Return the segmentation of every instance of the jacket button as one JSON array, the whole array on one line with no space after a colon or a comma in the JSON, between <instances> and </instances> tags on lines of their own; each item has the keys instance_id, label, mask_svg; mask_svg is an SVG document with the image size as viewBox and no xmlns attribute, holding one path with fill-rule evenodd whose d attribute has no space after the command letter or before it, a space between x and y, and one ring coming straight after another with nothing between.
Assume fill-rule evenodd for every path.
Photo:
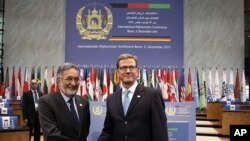
<instances>
[{"instance_id":1,"label":"jacket button","mask_svg":"<svg viewBox=\"0 0 250 141\"><path fill-rule=\"evenodd\" d=\"M127 121L125 121L124 124L127 124Z\"/></svg>"},{"instance_id":2,"label":"jacket button","mask_svg":"<svg viewBox=\"0 0 250 141\"><path fill-rule=\"evenodd\" d=\"M129 137L126 135L123 137L126 139Z\"/></svg>"}]
</instances>

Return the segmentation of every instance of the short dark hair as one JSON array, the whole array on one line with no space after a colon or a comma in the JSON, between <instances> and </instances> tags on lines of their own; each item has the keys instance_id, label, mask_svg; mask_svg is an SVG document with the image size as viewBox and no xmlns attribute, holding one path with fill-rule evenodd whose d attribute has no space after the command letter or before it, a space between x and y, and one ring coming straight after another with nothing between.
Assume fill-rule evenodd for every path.
<instances>
[{"instance_id":1,"label":"short dark hair","mask_svg":"<svg viewBox=\"0 0 250 141\"><path fill-rule=\"evenodd\" d=\"M72 68L76 69L79 73L80 75L80 70L79 66L76 65L71 63L65 63L63 64L58 67L57 74L57 78L63 77L62 76L62 72L63 72Z\"/></svg>"},{"instance_id":2,"label":"short dark hair","mask_svg":"<svg viewBox=\"0 0 250 141\"><path fill-rule=\"evenodd\" d=\"M122 60L126 59L130 59L130 58L135 60L136 66L137 68L138 64L138 61L137 56L131 54L125 53L124 53L120 55L117 60L116 68L118 69L119 67L119 62Z\"/></svg>"}]
</instances>

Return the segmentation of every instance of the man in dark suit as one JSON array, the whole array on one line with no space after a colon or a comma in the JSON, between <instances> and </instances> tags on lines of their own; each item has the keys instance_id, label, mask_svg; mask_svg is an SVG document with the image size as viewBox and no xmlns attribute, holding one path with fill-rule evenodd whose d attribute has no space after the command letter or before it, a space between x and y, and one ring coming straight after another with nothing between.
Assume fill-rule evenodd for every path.
<instances>
[{"instance_id":1,"label":"man in dark suit","mask_svg":"<svg viewBox=\"0 0 250 141\"><path fill-rule=\"evenodd\" d=\"M80 68L73 64L69 63L65 63L59 67L57 73L57 83L59 91L53 94L49 94L44 96L40 98L39 103L38 112L39 110L39 117L45 141L87 141L87 137L89 132L90 123L90 119L89 102L78 95L76 95L80 81Z\"/></svg>"},{"instance_id":2,"label":"man in dark suit","mask_svg":"<svg viewBox=\"0 0 250 141\"><path fill-rule=\"evenodd\" d=\"M106 116L103 129L101 134L98 139L98 141L168 141L167 119L164 110L165 106L162 97L161 92L151 88L145 87L137 83L138 74L139 74L138 64L137 57L130 54L121 54L117 61L117 73L120 80L121 85L122 89L120 91L108 96L107 101L107 109Z\"/></svg>"},{"instance_id":3,"label":"man in dark suit","mask_svg":"<svg viewBox=\"0 0 250 141\"><path fill-rule=\"evenodd\" d=\"M22 106L23 118L24 122L30 129L30 138L32 134L32 131L34 131L34 141L40 141L40 129L39 118L37 109L38 105L38 101L39 99L42 95L42 93L37 90L38 86L38 80L34 79L33 78L30 82L30 90L26 93L23 94Z\"/></svg>"}]
</instances>

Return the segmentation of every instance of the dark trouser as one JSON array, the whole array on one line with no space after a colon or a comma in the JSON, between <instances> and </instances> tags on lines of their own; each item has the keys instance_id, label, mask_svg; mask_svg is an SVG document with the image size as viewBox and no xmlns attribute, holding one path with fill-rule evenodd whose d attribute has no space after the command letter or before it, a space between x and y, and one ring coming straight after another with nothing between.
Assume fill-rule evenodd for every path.
<instances>
[{"instance_id":1,"label":"dark trouser","mask_svg":"<svg viewBox=\"0 0 250 141\"><path fill-rule=\"evenodd\" d=\"M33 129L34 131L34 141L40 141L40 125L39 120L38 113L36 113L34 121L30 126L30 139L31 137Z\"/></svg>"}]
</instances>

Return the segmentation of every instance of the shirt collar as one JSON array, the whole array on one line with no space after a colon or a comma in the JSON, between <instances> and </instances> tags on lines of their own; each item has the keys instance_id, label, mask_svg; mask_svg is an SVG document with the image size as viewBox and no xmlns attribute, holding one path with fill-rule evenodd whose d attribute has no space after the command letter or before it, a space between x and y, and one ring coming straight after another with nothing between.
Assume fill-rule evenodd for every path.
<instances>
[{"instance_id":1,"label":"shirt collar","mask_svg":"<svg viewBox=\"0 0 250 141\"><path fill-rule=\"evenodd\" d=\"M135 91L138 84L138 82L136 80L135 83L128 89L133 95ZM122 86L122 93L124 93L127 89Z\"/></svg>"},{"instance_id":2,"label":"shirt collar","mask_svg":"<svg viewBox=\"0 0 250 141\"><path fill-rule=\"evenodd\" d=\"M61 90L60 93L65 101L67 103L70 98L65 95ZM75 96L72 97L73 101L75 100Z\"/></svg>"}]
</instances>

